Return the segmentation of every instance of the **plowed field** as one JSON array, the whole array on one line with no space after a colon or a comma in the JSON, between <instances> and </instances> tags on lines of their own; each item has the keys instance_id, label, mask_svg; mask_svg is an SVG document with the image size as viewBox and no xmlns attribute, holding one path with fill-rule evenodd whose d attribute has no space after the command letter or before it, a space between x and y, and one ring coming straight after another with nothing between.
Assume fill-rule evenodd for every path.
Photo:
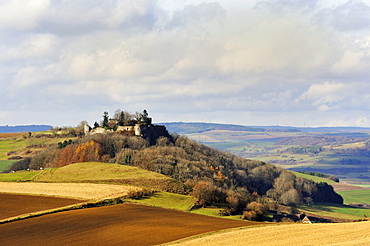
<instances>
[{"instance_id":1,"label":"plowed field","mask_svg":"<svg viewBox=\"0 0 370 246\"><path fill-rule=\"evenodd\" d=\"M1 245L68 245L133 245L137 246L142 245L154 245L168 242L203 233L230 228L262 224L253 222L230 220L210 217L165 209L132 204L121 204L111 206L68 211L22 220L0 225L1 237L0 239Z\"/></svg>"},{"instance_id":2,"label":"plowed field","mask_svg":"<svg viewBox=\"0 0 370 246\"><path fill-rule=\"evenodd\" d=\"M52 197L48 197L34 196L24 195L4 194L0 193L0 220L7 218L14 217L23 214L38 212L39 211L52 209L69 205L76 204L82 202L82 200Z\"/></svg>"}]
</instances>

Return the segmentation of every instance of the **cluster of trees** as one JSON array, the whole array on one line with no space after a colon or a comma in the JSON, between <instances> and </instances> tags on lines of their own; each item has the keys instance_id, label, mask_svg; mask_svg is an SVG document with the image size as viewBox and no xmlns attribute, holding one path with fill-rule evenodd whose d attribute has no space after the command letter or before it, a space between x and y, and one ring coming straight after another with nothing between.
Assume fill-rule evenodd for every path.
<instances>
[{"instance_id":1,"label":"cluster of trees","mask_svg":"<svg viewBox=\"0 0 370 246\"><path fill-rule=\"evenodd\" d=\"M244 213L245 217L257 219L263 216L267 204L272 201L288 205L293 205L303 202L309 203L316 202L323 202L342 203L343 199L333 191L332 187L326 184L320 184L298 177L287 171L270 164L258 161L247 160L237 156L211 148L179 135L173 134L171 139L164 137L158 138L155 145L151 145L143 138L112 133L103 133L89 136L47 148L33 157L22 160L12 165L11 170L28 169L26 168L37 169L41 167L61 167L75 162L94 161L108 162L134 166L160 173L173 178L185 184L188 192L198 199L197 206L205 206L215 203L223 203L228 204L228 209L222 212L226 214Z\"/></svg>"},{"instance_id":2,"label":"cluster of trees","mask_svg":"<svg viewBox=\"0 0 370 246\"><path fill-rule=\"evenodd\" d=\"M360 156L369 157L370 155L370 145L366 144L368 145L362 146L364 147L349 148L331 149L330 152L336 155L343 156Z\"/></svg>"},{"instance_id":3,"label":"cluster of trees","mask_svg":"<svg viewBox=\"0 0 370 246\"><path fill-rule=\"evenodd\" d=\"M151 119L146 109L144 109L142 113L137 112L133 113L133 114L126 111L121 111L123 110L120 109L116 110L112 118L109 117L109 113L106 111L103 113L102 118L103 118L100 124L96 121L94 124L94 128L101 127L108 129L114 129L118 127L119 126L132 126L136 124L150 125L151 123Z\"/></svg>"},{"instance_id":4,"label":"cluster of trees","mask_svg":"<svg viewBox=\"0 0 370 246\"><path fill-rule=\"evenodd\" d=\"M321 146L303 146L301 147L291 147L287 149L288 152L294 154L317 154L323 151L325 149Z\"/></svg>"}]
</instances>

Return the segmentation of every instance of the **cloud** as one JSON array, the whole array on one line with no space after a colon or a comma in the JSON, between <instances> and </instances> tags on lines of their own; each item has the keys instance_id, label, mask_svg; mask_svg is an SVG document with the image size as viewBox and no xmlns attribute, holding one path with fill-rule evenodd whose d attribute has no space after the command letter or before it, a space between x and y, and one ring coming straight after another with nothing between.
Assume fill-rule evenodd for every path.
<instances>
[{"instance_id":1,"label":"cloud","mask_svg":"<svg viewBox=\"0 0 370 246\"><path fill-rule=\"evenodd\" d=\"M358 30L366 28L370 26L370 6L363 2L351 0L345 3L335 7L332 13L332 24L338 29L342 31L351 31Z\"/></svg>"},{"instance_id":2,"label":"cloud","mask_svg":"<svg viewBox=\"0 0 370 246\"><path fill-rule=\"evenodd\" d=\"M22 112L32 118L31 107L54 115L52 124L62 124L54 110L69 112L63 119L70 125L105 110L112 111L118 108L133 111L148 109L155 118L157 113L162 121L180 120L187 121L207 121L247 124L276 124L277 118L280 123L293 124L297 122L311 124L366 124L366 116L370 99L368 80L369 75L370 45L368 18L368 5L363 1L331 1L327 0L233 1L158 0L124 1L25 1L31 12L24 15L14 15L20 1L1 2L0 9L6 10L13 15L0 17L0 31L4 39L0 40L0 79L7 82L1 92L0 105L11 108L15 115ZM358 10L361 16L354 16Z\"/></svg>"},{"instance_id":3,"label":"cloud","mask_svg":"<svg viewBox=\"0 0 370 246\"><path fill-rule=\"evenodd\" d=\"M47 11L50 4L50 0L5 0L0 2L0 13L2 13L0 16L0 29L7 29L28 30L36 27L39 21L42 17Z\"/></svg>"},{"instance_id":4,"label":"cloud","mask_svg":"<svg viewBox=\"0 0 370 246\"><path fill-rule=\"evenodd\" d=\"M58 39L55 35L49 34L30 34L29 36L24 38L20 41L2 46L1 48L2 54L0 61L9 60L35 59L45 57L49 58L51 56L57 51L58 45Z\"/></svg>"}]
</instances>

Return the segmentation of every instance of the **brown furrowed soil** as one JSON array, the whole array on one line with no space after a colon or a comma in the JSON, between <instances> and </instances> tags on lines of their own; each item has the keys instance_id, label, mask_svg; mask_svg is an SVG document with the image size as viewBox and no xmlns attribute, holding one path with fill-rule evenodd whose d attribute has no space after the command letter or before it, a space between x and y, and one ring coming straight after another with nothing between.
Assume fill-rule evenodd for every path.
<instances>
[{"instance_id":1,"label":"brown furrowed soil","mask_svg":"<svg viewBox=\"0 0 370 246\"><path fill-rule=\"evenodd\" d=\"M56 196L60 197L80 199L85 200L98 199L113 198L122 196L126 195L130 191L135 190L139 190L140 188L129 186L118 185L102 184L78 183L47 183L25 182L0 182L0 192L6 193L21 194L37 195Z\"/></svg>"},{"instance_id":2,"label":"brown furrowed soil","mask_svg":"<svg viewBox=\"0 0 370 246\"><path fill-rule=\"evenodd\" d=\"M61 212L23 220L0 225L1 237L0 239L1 245L93 245L133 245L137 246L144 245L156 245L203 233L231 228L258 225L263 223L223 219L165 209L132 204L121 204L110 206L84 209Z\"/></svg>"},{"instance_id":3,"label":"brown furrowed soil","mask_svg":"<svg viewBox=\"0 0 370 246\"><path fill-rule=\"evenodd\" d=\"M54 197L46 197L38 196L22 195L8 194L0 193L0 220L24 214L32 213L44 210L48 210L52 209L66 206L82 202L82 200L71 199Z\"/></svg>"},{"instance_id":4,"label":"brown furrowed soil","mask_svg":"<svg viewBox=\"0 0 370 246\"><path fill-rule=\"evenodd\" d=\"M276 226L272 226L260 228L252 228L221 233L172 244L170 245L183 246L191 246L195 245L200 246L206 246L229 245L235 246L254 245L295 246L299 245L314 246L318 245L322 246L327 245L335 246L350 245L369 245L370 241L370 222L356 222L354 223L320 224L295 224Z\"/></svg>"}]
</instances>

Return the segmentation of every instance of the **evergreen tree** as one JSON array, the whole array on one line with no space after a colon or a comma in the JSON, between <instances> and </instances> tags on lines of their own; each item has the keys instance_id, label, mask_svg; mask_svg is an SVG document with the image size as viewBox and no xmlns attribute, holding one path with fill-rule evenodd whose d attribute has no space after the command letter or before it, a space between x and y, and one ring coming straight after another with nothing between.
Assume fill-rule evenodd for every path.
<instances>
[{"instance_id":1,"label":"evergreen tree","mask_svg":"<svg viewBox=\"0 0 370 246\"><path fill-rule=\"evenodd\" d=\"M119 126L123 126L125 121L125 114L122 110L119 115L118 124Z\"/></svg>"},{"instance_id":2,"label":"evergreen tree","mask_svg":"<svg viewBox=\"0 0 370 246\"><path fill-rule=\"evenodd\" d=\"M96 121L95 121L94 125L94 129L100 126L99 125Z\"/></svg>"},{"instance_id":3,"label":"evergreen tree","mask_svg":"<svg viewBox=\"0 0 370 246\"><path fill-rule=\"evenodd\" d=\"M103 118L102 127L108 127L109 117L108 118L108 113L106 110L103 114Z\"/></svg>"}]
</instances>

